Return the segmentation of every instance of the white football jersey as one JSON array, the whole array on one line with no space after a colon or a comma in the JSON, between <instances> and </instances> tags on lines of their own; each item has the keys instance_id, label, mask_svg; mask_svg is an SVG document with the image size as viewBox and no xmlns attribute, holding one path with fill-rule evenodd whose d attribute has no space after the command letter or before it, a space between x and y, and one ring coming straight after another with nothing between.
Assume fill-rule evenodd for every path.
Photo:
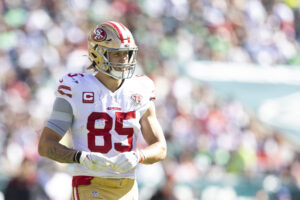
<instances>
[{"instance_id":1,"label":"white football jersey","mask_svg":"<svg viewBox=\"0 0 300 200\"><path fill-rule=\"evenodd\" d=\"M94 152L99 152L108 157L116 156L119 152L134 151L136 148L137 137L141 129L139 121L144 113L148 108L151 100L155 99L154 86L152 80L145 76L135 76L130 79L126 79L117 91L112 92L108 89L92 74L80 73L75 74L69 74L60 79L58 88L56 93L58 97L63 98L71 104L73 111L73 120L71 128L71 133L74 145L74 149L83 151ZM135 178L135 170L125 173L121 173L114 170L109 167L104 171L95 172L90 170L79 164L74 164L72 168L73 176L82 175L103 177L130 178Z\"/></svg>"}]
</instances>

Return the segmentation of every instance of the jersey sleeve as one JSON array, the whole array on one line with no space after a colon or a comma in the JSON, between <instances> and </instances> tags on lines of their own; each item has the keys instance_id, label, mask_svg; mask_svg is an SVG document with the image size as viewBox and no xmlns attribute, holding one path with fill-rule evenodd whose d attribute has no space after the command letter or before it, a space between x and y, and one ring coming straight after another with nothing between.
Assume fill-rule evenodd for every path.
<instances>
[{"instance_id":1,"label":"jersey sleeve","mask_svg":"<svg viewBox=\"0 0 300 200\"><path fill-rule=\"evenodd\" d=\"M73 113L71 105L64 99L60 98L56 98L55 102L54 103L52 113L45 126L51 129L57 133L62 136L64 136L67 131L71 126L73 117Z\"/></svg>"},{"instance_id":2,"label":"jersey sleeve","mask_svg":"<svg viewBox=\"0 0 300 200\"><path fill-rule=\"evenodd\" d=\"M155 87L154 83L151 79L147 77L147 80L149 83L148 82L149 86L149 100L151 101L156 100Z\"/></svg>"},{"instance_id":3,"label":"jersey sleeve","mask_svg":"<svg viewBox=\"0 0 300 200\"><path fill-rule=\"evenodd\" d=\"M65 99L68 102L72 105L73 103L73 98L75 89L74 86L74 81L76 81L77 80L73 80L69 75L64 75L59 81L57 85L57 89L55 93L56 95L56 97Z\"/></svg>"},{"instance_id":4,"label":"jersey sleeve","mask_svg":"<svg viewBox=\"0 0 300 200\"><path fill-rule=\"evenodd\" d=\"M55 93L57 98L62 98L68 102L72 107L73 113L76 113L77 110L76 105L76 101L78 101L78 92L80 89L80 84L82 80L83 74L69 74L65 75L58 81L57 88Z\"/></svg>"}]
</instances>

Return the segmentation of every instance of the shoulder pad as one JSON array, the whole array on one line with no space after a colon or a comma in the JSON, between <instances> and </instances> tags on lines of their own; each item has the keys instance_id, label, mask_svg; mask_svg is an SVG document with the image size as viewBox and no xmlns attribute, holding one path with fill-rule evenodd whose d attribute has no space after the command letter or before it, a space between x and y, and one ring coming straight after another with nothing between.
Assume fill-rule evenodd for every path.
<instances>
[{"instance_id":1,"label":"shoulder pad","mask_svg":"<svg viewBox=\"0 0 300 200\"><path fill-rule=\"evenodd\" d=\"M57 90L57 96L62 97L66 97L72 98L73 94L74 88L76 88L77 84L79 84L81 80L84 76L84 74L80 73L70 73L66 75L64 75L60 80L59 78L59 82Z\"/></svg>"},{"instance_id":2,"label":"shoulder pad","mask_svg":"<svg viewBox=\"0 0 300 200\"><path fill-rule=\"evenodd\" d=\"M150 100L154 100L156 99L155 90L155 86L153 80L151 80L148 76L142 75L136 75L135 77L138 82L139 80L139 85L146 91L147 91L150 96Z\"/></svg>"},{"instance_id":3,"label":"shoulder pad","mask_svg":"<svg viewBox=\"0 0 300 200\"><path fill-rule=\"evenodd\" d=\"M81 73L70 73L65 75L58 81L62 82L64 81L72 83L72 82L76 84L80 84L79 83L82 78L84 78L85 74Z\"/></svg>"}]
</instances>

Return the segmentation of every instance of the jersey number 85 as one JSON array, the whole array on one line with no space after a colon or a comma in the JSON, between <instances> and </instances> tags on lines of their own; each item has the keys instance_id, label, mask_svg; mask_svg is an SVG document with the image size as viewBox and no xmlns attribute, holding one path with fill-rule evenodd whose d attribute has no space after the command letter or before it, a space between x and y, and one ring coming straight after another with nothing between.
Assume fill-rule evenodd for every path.
<instances>
[{"instance_id":1,"label":"jersey number 85","mask_svg":"<svg viewBox=\"0 0 300 200\"><path fill-rule=\"evenodd\" d=\"M124 128L123 125L123 120L127 120L136 118L136 114L135 111L131 111L126 113L122 112L116 112L115 115L116 115L115 128L116 133L120 135L127 135L128 145L125 145L121 143L116 143L112 144L112 141L110 131L112 129L113 121L112 117L107 113L103 112L94 112L89 115L88 119L87 128L89 131L88 135L87 133L88 139L88 148L93 152L108 153L112 148L114 144L114 147L117 151L122 152L131 151L132 147L132 143L134 130L133 128ZM103 120L105 123L104 128L100 129L101 128L95 128L95 124L96 120ZM104 144L102 145L96 145L96 136L103 136Z\"/></svg>"}]
</instances>

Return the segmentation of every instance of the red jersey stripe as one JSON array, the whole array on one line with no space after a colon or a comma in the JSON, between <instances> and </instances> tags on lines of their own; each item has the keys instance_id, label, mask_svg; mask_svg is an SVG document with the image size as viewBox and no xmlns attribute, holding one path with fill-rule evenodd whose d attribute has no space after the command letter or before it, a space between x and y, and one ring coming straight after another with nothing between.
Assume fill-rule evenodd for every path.
<instances>
[{"instance_id":1,"label":"red jersey stripe","mask_svg":"<svg viewBox=\"0 0 300 200\"><path fill-rule=\"evenodd\" d=\"M71 91L71 88L67 86L64 85L60 85L57 90L61 95L65 95L71 98L72 98L72 94L65 93L62 89L64 89L68 91Z\"/></svg>"},{"instance_id":2,"label":"red jersey stripe","mask_svg":"<svg viewBox=\"0 0 300 200\"><path fill-rule=\"evenodd\" d=\"M71 98L72 98L72 95L70 94L64 93L64 92L60 90L56 90L62 95L65 95Z\"/></svg>"},{"instance_id":3,"label":"red jersey stripe","mask_svg":"<svg viewBox=\"0 0 300 200\"><path fill-rule=\"evenodd\" d=\"M58 89L65 89L71 91L71 88L68 86L63 85L59 85Z\"/></svg>"}]
</instances>

